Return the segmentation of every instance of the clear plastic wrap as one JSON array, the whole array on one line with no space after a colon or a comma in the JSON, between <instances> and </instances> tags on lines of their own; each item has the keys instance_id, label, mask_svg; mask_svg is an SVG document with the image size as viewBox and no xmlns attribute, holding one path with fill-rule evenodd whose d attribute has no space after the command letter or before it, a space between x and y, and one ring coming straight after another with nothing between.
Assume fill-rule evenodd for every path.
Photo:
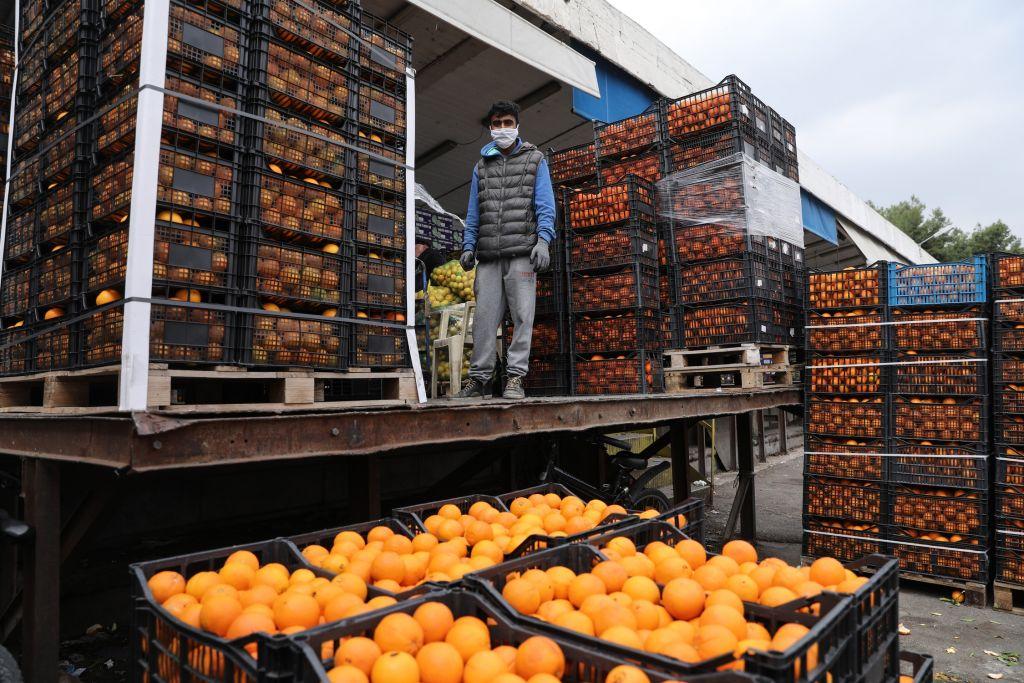
<instances>
[{"instance_id":1,"label":"clear plastic wrap","mask_svg":"<svg viewBox=\"0 0 1024 683\"><path fill-rule=\"evenodd\" d=\"M657 182L657 212L659 221L669 221L682 229L711 226L718 232L728 235L769 237L783 240L798 247L803 247L803 231L799 185L744 154L735 155L669 175Z\"/></svg>"}]
</instances>

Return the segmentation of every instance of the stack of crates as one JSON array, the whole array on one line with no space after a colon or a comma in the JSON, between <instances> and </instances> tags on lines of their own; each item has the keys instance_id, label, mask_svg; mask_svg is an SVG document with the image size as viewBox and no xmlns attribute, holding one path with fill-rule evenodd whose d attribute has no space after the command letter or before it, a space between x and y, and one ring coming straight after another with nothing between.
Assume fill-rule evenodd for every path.
<instances>
[{"instance_id":1,"label":"stack of crates","mask_svg":"<svg viewBox=\"0 0 1024 683\"><path fill-rule=\"evenodd\" d=\"M596 188L565 192L564 209L568 226L565 233L569 278L569 336L571 351L573 389L576 394L648 394L662 389L660 314L658 286L657 237L654 208L654 185L640 178L628 174L623 180Z\"/></svg>"},{"instance_id":2,"label":"stack of crates","mask_svg":"<svg viewBox=\"0 0 1024 683\"><path fill-rule=\"evenodd\" d=\"M989 476L988 298L987 257L978 256L960 262L907 266L890 262L887 280L892 374L891 425L887 478L889 501L889 552L899 559L902 572L986 585L989 575L988 551L991 543Z\"/></svg>"},{"instance_id":3,"label":"stack of crates","mask_svg":"<svg viewBox=\"0 0 1024 683\"><path fill-rule=\"evenodd\" d=\"M996 459L994 493L994 518L995 580L1014 589L1024 588L1024 255L995 254L992 259L993 301L993 386L995 425L994 441Z\"/></svg>"},{"instance_id":4,"label":"stack of crates","mask_svg":"<svg viewBox=\"0 0 1024 683\"><path fill-rule=\"evenodd\" d=\"M0 362L0 372L19 372L72 367L77 362L80 341L75 321L82 308L82 251L88 231L89 175L95 96L100 19L97 0L67 0L50 4L34 0L21 4L18 80L14 85L15 107L10 173L2 281L0 285L0 325L4 330L0 344L7 347Z\"/></svg>"},{"instance_id":5,"label":"stack of crates","mask_svg":"<svg viewBox=\"0 0 1024 683\"><path fill-rule=\"evenodd\" d=\"M661 286L671 297L673 317L664 323L672 333L671 348L706 348L750 343L797 346L801 344L804 265L802 248L772 236L752 233L746 211L750 200L746 195L746 165L740 160L697 167L673 177L670 186L660 186L659 207L666 224L662 234L666 275Z\"/></svg>"},{"instance_id":6,"label":"stack of crates","mask_svg":"<svg viewBox=\"0 0 1024 683\"><path fill-rule=\"evenodd\" d=\"M2 203L6 187L7 151L9 127L9 118L14 71L14 53L13 30L10 26L0 25L0 205Z\"/></svg>"},{"instance_id":7,"label":"stack of crates","mask_svg":"<svg viewBox=\"0 0 1024 683\"><path fill-rule=\"evenodd\" d=\"M835 272L809 272L808 276L806 326L807 372L805 383L805 431L803 549L804 556L832 556L847 562L871 553L884 552L886 502L885 469L888 429L888 385L886 307L886 263L866 267Z\"/></svg>"},{"instance_id":8,"label":"stack of crates","mask_svg":"<svg viewBox=\"0 0 1024 683\"><path fill-rule=\"evenodd\" d=\"M348 1L274 0L243 4L238 0L170 0L162 120L156 169L144 169L144 181L156 176L156 204L150 342L151 361L330 370L406 366L405 333L405 94L411 39ZM15 151L0 303L5 340L22 334L26 341L8 349L0 360L0 372L25 372L120 362L136 145L144 5L142 0L66 0L58 3L22 3L22 57L15 110Z\"/></svg>"}]
</instances>

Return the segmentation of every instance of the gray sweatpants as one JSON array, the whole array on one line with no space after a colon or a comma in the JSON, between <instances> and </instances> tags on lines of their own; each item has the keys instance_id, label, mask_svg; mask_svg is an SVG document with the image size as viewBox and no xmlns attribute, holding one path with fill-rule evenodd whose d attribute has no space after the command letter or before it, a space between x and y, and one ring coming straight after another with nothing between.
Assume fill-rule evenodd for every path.
<instances>
[{"instance_id":1,"label":"gray sweatpants","mask_svg":"<svg viewBox=\"0 0 1024 683\"><path fill-rule=\"evenodd\" d=\"M512 339L507 352L507 371L510 376L525 376L528 370L536 297L536 275L528 255L477 263L474 287L476 299L476 309L473 327L473 346L469 376L485 383L491 379L496 361L496 336L502 323L507 305L514 327Z\"/></svg>"}]
</instances>

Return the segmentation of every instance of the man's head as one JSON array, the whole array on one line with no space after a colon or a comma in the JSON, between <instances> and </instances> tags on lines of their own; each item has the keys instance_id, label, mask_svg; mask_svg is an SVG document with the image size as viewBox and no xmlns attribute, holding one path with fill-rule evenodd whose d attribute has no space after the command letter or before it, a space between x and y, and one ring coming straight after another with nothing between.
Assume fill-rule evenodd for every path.
<instances>
[{"instance_id":1,"label":"man's head","mask_svg":"<svg viewBox=\"0 0 1024 683\"><path fill-rule=\"evenodd\" d=\"M519 106L514 102L502 100L493 103L488 113L487 118L492 138L499 147L503 149L511 147L518 137L518 133L520 110Z\"/></svg>"}]
</instances>

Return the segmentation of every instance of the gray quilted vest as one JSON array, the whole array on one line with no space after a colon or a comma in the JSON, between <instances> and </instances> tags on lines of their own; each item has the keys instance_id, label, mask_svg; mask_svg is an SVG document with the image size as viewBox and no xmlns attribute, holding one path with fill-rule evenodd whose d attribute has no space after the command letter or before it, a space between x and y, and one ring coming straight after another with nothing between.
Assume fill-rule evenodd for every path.
<instances>
[{"instance_id":1,"label":"gray quilted vest","mask_svg":"<svg viewBox=\"0 0 1024 683\"><path fill-rule=\"evenodd\" d=\"M476 167L478 182L479 224L476 246L476 258L482 262L530 254L537 240L537 228L534 207L535 182L539 165L544 155L532 144L523 142L519 150L507 156L502 154L482 157Z\"/></svg>"}]
</instances>

